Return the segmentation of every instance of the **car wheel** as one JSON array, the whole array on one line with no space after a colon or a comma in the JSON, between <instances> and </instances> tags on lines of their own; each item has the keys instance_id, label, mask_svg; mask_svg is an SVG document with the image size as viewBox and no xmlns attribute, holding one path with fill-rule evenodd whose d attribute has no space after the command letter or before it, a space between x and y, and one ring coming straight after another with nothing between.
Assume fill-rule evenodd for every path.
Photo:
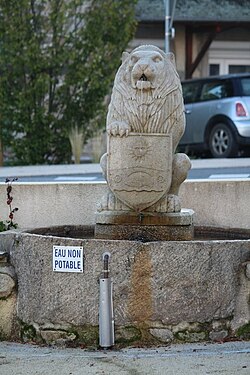
<instances>
[{"instance_id":1,"label":"car wheel","mask_svg":"<svg viewBox=\"0 0 250 375\"><path fill-rule=\"evenodd\" d=\"M209 138L209 148L211 153L213 157L218 158L222 158L233 157L237 156L238 152L238 146L235 140L235 137L233 132L229 126L223 123L217 123L212 129Z\"/></svg>"}]
</instances>

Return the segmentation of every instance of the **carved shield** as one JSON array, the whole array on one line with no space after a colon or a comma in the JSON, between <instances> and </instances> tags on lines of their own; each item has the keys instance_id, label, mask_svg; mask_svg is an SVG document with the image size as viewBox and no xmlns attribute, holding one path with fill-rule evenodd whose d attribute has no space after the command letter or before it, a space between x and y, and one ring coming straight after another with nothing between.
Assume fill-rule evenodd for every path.
<instances>
[{"instance_id":1,"label":"carved shield","mask_svg":"<svg viewBox=\"0 0 250 375\"><path fill-rule=\"evenodd\" d=\"M144 134L132 133L125 137L121 137L109 136L108 143L107 172L107 180L110 188L116 197L128 206L135 211L139 212L151 206L164 196L169 189L171 184L172 172L172 140L170 135L160 134Z\"/></svg>"}]
</instances>

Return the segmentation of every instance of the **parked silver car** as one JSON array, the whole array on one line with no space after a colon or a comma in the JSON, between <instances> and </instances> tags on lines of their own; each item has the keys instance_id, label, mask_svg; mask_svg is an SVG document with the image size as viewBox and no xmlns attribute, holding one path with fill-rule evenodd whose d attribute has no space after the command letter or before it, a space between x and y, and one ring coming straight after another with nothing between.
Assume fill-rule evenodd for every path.
<instances>
[{"instance_id":1,"label":"parked silver car","mask_svg":"<svg viewBox=\"0 0 250 375\"><path fill-rule=\"evenodd\" d=\"M189 151L210 151L213 157L217 158L236 157L241 149L250 152L250 73L247 74L243 74L219 76L214 76L207 78L187 80L182 82L184 100L186 117L186 127L185 132L180 142L180 149L189 153Z\"/></svg>"}]
</instances>

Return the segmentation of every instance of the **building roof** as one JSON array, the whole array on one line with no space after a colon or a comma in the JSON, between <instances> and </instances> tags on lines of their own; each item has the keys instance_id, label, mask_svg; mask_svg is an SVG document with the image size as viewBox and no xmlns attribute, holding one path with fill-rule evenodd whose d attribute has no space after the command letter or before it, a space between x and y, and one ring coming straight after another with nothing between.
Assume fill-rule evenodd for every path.
<instances>
[{"instance_id":1,"label":"building roof","mask_svg":"<svg viewBox=\"0 0 250 375\"><path fill-rule=\"evenodd\" d=\"M176 7L174 17L174 21L190 22L191 21L202 21L206 22L210 21L237 22L250 22L250 0L176 0ZM164 21L165 17L165 11L164 0L138 0L136 11L136 16L139 21Z\"/></svg>"}]
</instances>

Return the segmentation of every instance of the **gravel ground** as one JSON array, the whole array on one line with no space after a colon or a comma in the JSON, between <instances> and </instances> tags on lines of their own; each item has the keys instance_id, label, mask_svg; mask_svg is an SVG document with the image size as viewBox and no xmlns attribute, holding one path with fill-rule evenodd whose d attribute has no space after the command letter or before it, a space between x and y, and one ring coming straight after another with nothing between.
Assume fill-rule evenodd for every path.
<instances>
[{"instance_id":1,"label":"gravel ground","mask_svg":"<svg viewBox=\"0 0 250 375\"><path fill-rule=\"evenodd\" d=\"M90 374L101 375L117 374L122 375L165 375L201 375L205 374L246 375L250 375L250 342L245 342L233 342L221 344L182 344L150 349L126 349L119 351L88 351L81 349L64 349L49 347L39 347L35 345L21 344L6 342L0 342L0 375L86 375Z\"/></svg>"}]
</instances>

